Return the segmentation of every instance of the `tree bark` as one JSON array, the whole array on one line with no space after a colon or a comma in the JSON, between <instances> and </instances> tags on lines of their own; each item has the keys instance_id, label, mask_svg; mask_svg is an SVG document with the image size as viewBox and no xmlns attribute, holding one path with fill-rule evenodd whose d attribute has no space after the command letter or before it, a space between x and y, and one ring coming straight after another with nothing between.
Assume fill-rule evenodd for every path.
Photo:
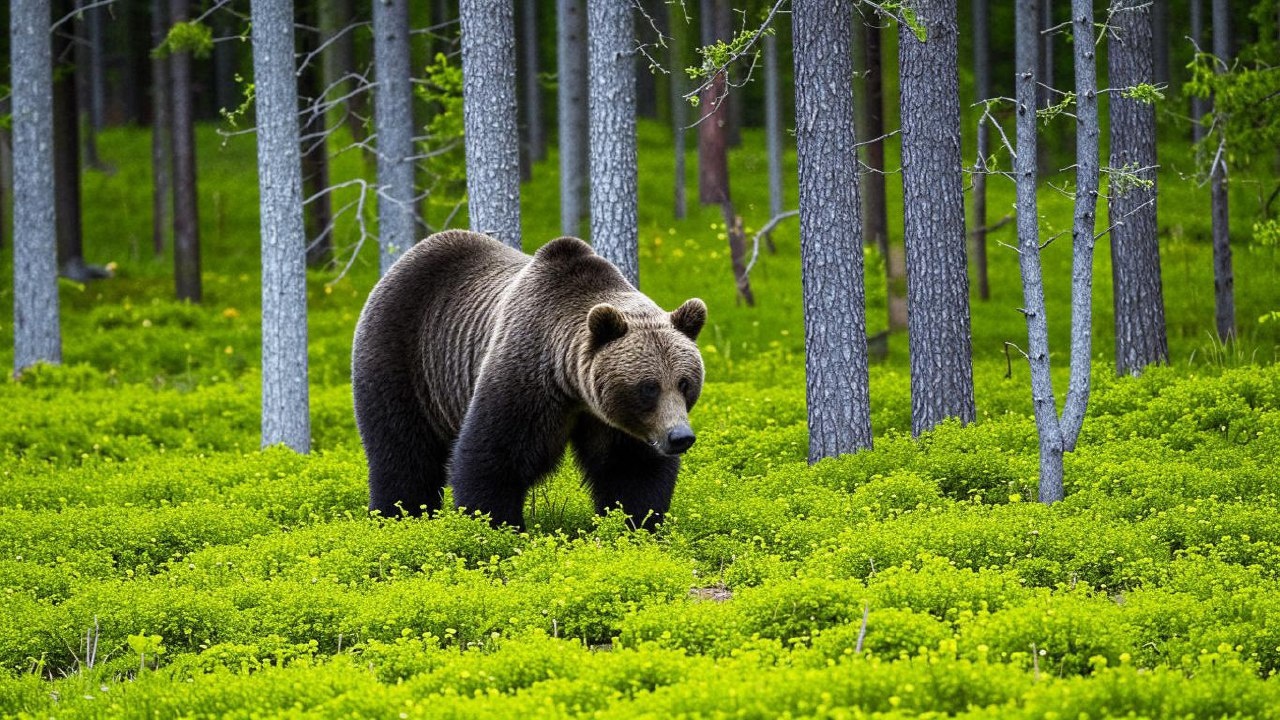
<instances>
[{"instance_id":1,"label":"tree bark","mask_svg":"<svg viewBox=\"0 0 1280 720\"><path fill-rule=\"evenodd\" d=\"M262 447L283 443L301 454L310 450L307 341L306 244L302 207L297 90L295 72L292 0L254 0L251 13L257 126L262 268Z\"/></svg>"},{"instance_id":2,"label":"tree bark","mask_svg":"<svg viewBox=\"0 0 1280 720\"><path fill-rule=\"evenodd\" d=\"M1156 114L1154 105L1129 98L1116 91L1110 98L1111 168L1133 167L1139 178L1152 184L1148 187L1126 185L1122 192L1113 184L1108 200L1113 274L1116 369L1118 374L1140 374L1146 365L1169 362L1161 277L1157 219L1157 181ZM1153 44L1155 37L1151 8L1141 0L1116 0L1108 42L1109 85L1117 90L1154 81Z\"/></svg>"},{"instance_id":3,"label":"tree bark","mask_svg":"<svg viewBox=\"0 0 1280 720\"><path fill-rule=\"evenodd\" d=\"M871 433L860 212L857 200L858 172L853 121L851 25L854 19L850 0L794 0L793 24L802 273L806 358L806 390L810 462L871 447Z\"/></svg>"},{"instance_id":4,"label":"tree bark","mask_svg":"<svg viewBox=\"0 0 1280 720\"><path fill-rule=\"evenodd\" d=\"M468 209L471 229L490 235L515 248L521 248L519 137L515 76L516 64L514 11L511 0L488 2L480 0L462 0L460 7L462 49L464 132L467 166Z\"/></svg>"},{"instance_id":5,"label":"tree bark","mask_svg":"<svg viewBox=\"0 0 1280 720\"><path fill-rule=\"evenodd\" d=\"M53 34L53 58L55 69L53 88L54 171L56 187L60 190L55 194L56 220L58 243L58 267L62 274L75 274L84 263L81 211L81 188L80 117L75 38L70 35L72 25L64 25L60 32ZM53 5L55 15L62 17L72 14L77 6L70 0L59 0Z\"/></svg>"},{"instance_id":6,"label":"tree bark","mask_svg":"<svg viewBox=\"0 0 1280 720\"><path fill-rule=\"evenodd\" d=\"M152 226L153 252L157 257L164 252L171 228L171 211L173 200L171 176L172 162L172 87L170 73L170 61L167 55L153 54L151 59L152 77L152 94L151 149L153 192L152 197L153 222ZM151 31L151 45L153 50L162 44L169 28L167 7L168 0L152 0Z\"/></svg>"},{"instance_id":7,"label":"tree bark","mask_svg":"<svg viewBox=\"0 0 1280 720\"><path fill-rule=\"evenodd\" d=\"M598 253L615 264L633 286L639 287L638 238L638 197L635 97L634 26L630 0L589 0L588 5L588 32L591 242Z\"/></svg>"},{"instance_id":8,"label":"tree bark","mask_svg":"<svg viewBox=\"0 0 1280 720\"><path fill-rule=\"evenodd\" d=\"M1190 10L1190 38L1194 47L1203 48L1204 24L1204 0L1189 0ZM1204 138L1206 128L1202 124L1203 117L1208 112L1208 100L1197 95L1193 95L1191 99L1192 133L1192 141L1198 143Z\"/></svg>"},{"instance_id":9,"label":"tree bark","mask_svg":"<svg viewBox=\"0 0 1280 720\"><path fill-rule=\"evenodd\" d=\"M686 179L686 137L688 121L688 101L683 97L687 87L685 69L685 49L688 20L682 10L677 17L677 8L682 6L668 3L667 8L671 38L669 49L670 57L671 118L674 141L674 157L675 165L673 183L674 218L678 220L686 216L687 202Z\"/></svg>"},{"instance_id":10,"label":"tree bark","mask_svg":"<svg viewBox=\"0 0 1280 720\"><path fill-rule=\"evenodd\" d=\"M174 201L174 250L176 295L178 299L199 302L202 297L201 264L199 235L193 97L191 78L191 52L172 52L170 69L172 82L172 142ZM187 22L190 0L170 0L170 19L173 24Z\"/></svg>"},{"instance_id":11,"label":"tree bark","mask_svg":"<svg viewBox=\"0 0 1280 720\"><path fill-rule=\"evenodd\" d=\"M1166 84L1170 82L1169 39L1169 25L1168 6L1167 2L1151 2L1152 34L1152 53L1153 71L1152 76L1156 83Z\"/></svg>"},{"instance_id":12,"label":"tree bark","mask_svg":"<svg viewBox=\"0 0 1280 720\"><path fill-rule=\"evenodd\" d=\"M70 26L75 28L75 54L76 77L79 91L77 99L79 113L84 119L82 133L85 165L92 169L99 169L103 167L98 151L97 136L103 125L103 107L105 103L105 83L103 63L101 7L87 7L87 0L77 0L76 9L80 17Z\"/></svg>"},{"instance_id":13,"label":"tree bark","mask_svg":"<svg viewBox=\"0 0 1280 720\"><path fill-rule=\"evenodd\" d=\"M408 0L373 0L373 19L376 86L374 105L377 143L378 212L379 218L380 274L384 275L398 257L416 242L414 195L415 170L413 160L413 121L409 42Z\"/></svg>"},{"instance_id":14,"label":"tree bark","mask_svg":"<svg viewBox=\"0 0 1280 720\"><path fill-rule=\"evenodd\" d=\"M588 170L588 149L587 44L587 20L584 0L559 0L557 14L558 136L560 171L561 234L577 237L581 235Z\"/></svg>"},{"instance_id":15,"label":"tree bark","mask_svg":"<svg viewBox=\"0 0 1280 720\"><path fill-rule=\"evenodd\" d=\"M1214 255L1215 317L1218 337L1223 342L1231 342L1235 337L1234 279L1230 241L1228 194L1227 140L1222 124L1218 123L1218 152L1211 169L1211 212ZM1215 63L1215 72L1225 72L1224 66L1230 63L1229 9L1226 0L1212 0L1213 26L1213 52L1220 62Z\"/></svg>"},{"instance_id":16,"label":"tree bark","mask_svg":"<svg viewBox=\"0 0 1280 720\"><path fill-rule=\"evenodd\" d=\"M1050 370L1049 343L1040 252L1036 190L1037 176L1036 146L1037 106L1036 80L1039 20L1035 0L1017 0L1015 80L1016 96L1016 148L1015 167L1018 249L1024 299L1023 311L1028 329L1027 353L1031 374L1033 405L1038 437L1040 462L1039 501L1046 503L1055 502L1063 498L1063 438L1058 420Z\"/></svg>"},{"instance_id":17,"label":"tree bark","mask_svg":"<svg viewBox=\"0 0 1280 720\"><path fill-rule=\"evenodd\" d=\"M213 74L215 105L219 109L233 110L241 104L242 92L237 82L239 42L224 41L215 43L213 50ZM214 14L215 36L220 37L231 37L237 33L233 17L230 12L222 11ZM329 0L322 0L316 5L325 5Z\"/></svg>"},{"instance_id":18,"label":"tree bark","mask_svg":"<svg viewBox=\"0 0 1280 720\"><path fill-rule=\"evenodd\" d=\"M885 270L888 325L890 329L902 329L907 327L906 308L905 271L891 260L888 242L888 224L884 140L885 133L881 29L876 19L869 15L866 20L855 20L864 23L865 44L863 50L865 69L864 88L865 100L861 109L862 123L866 133L865 155L866 171L861 177L862 225L864 241L880 252Z\"/></svg>"},{"instance_id":19,"label":"tree bark","mask_svg":"<svg viewBox=\"0 0 1280 720\"><path fill-rule=\"evenodd\" d=\"M530 161L539 162L545 159L546 149L542 119L542 93L540 73L539 33L538 24L538 2L534 0L520 0L523 20L523 57L526 136Z\"/></svg>"},{"instance_id":20,"label":"tree bark","mask_svg":"<svg viewBox=\"0 0 1280 720\"><path fill-rule=\"evenodd\" d=\"M721 71L713 77L701 94L699 105L698 143L699 167L699 199L701 203L721 205L731 199L727 158L729 116L727 102L727 89L725 74ZM725 0L701 0L702 16L701 20L704 45L724 38L718 35L719 28L716 19Z\"/></svg>"},{"instance_id":21,"label":"tree bark","mask_svg":"<svg viewBox=\"0 0 1280 720\"><path fill-rule=\"evenodd\" d=\"M322 267L332 259L333 251L331 195L326 191L329 186L329 149L327 139L328 130L325 114L318 109L323 100L324 74L323 63L314 61L309 66L296 70L298 90L295 94L299 102L299 112L302 119L300 129L295 129L295 134L300 133L300 155L306 253L307 267ZM306 33L301 46L308 52L316 50L323 35L317 33Z\"/></svg>"},{"instance_id":22,"label":"tree bark","mask_svg":"<svg viewBox=\"0 0 1280 720\"><path fill-rule=\"evenodd\" d=\"M6 199L11 199L13 194L12 139L11 128L0 127L0 250L4 247L6 234L9 230L10 226L4 217L4 211L7 206ZM0 115L9 116L11 112L11 97L0 101Z\"/></svg>"},{"instance_id":23,"label":"tree bark","mask_svg":"<svg viewBox=\"0 0 1280 720\"><path fill-rule=\"evenodd\" d=\"M27 368L42 362L56 364L61 362L57 257L54 201L53 114L52 88L51 13L49 0L15 0L10 6L10 33L14 158L13 242L14 302L14 371L17 376Z\"/></svg>"},{"instance_id":24,"label":"tree bark","mask_svg":"<svg viewBox=\"0 0 1280 720\"><path fill-rule=\"evenodd\" d=\"M931 429L948 417L957 417L965 424L975 419L960 133L957 10L955 0L916 0L914 7L927 32L925 43L919 41L911 28L901 24L899 37L905 261L906 265L913 436Z\"/></svg>"},{"instance_id":25,"label":"tree bark","mask_svg":"<svg viewBox=\"0 0 1280 720\"><path fill-rule=\"evenodd\" d=\"M990 128L987 122L980 120L976 132L977 160L973 175L973 262L978 285L978 297L984 301L990 300L990 288L987 255L987 195L986 191L987 169L986 160L990 153ZM981 102L991 97L991 75L988 25L989 21L988 0L973 0L974 33L973 37L975 90L976 101Z\"/></svg>"}]
</instances>

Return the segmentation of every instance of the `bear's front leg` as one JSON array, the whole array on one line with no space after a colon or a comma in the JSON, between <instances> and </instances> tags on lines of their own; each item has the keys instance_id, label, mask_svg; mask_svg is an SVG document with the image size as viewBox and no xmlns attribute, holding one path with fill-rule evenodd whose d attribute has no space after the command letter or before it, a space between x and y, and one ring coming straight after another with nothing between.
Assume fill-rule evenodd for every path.
<instances>
[{"instance_id":1,"label":"bear's front leg","mask_svg":"<svg viewBox=\"0 0 1280 720\"><path fill-rule=\"evenodd\" d=\"M631 519L631 526L651 530L662 520L669 507L680 465L680 457L664 455L644 442L610 426L587 414L582 414L573 427L571 439L577 461L591 490L597 513L603 515L608 509L620 507Z\"/></svg>"},{"instance_id":2,"label":"bear's front leg","mask_svg":"<svg viewBox=\"0 0 1280 720\"><path fill-rule=\"evenodd\" d=\"M563 454L568 438L566 414L551 394L533 383L521 382L514 374L499 373L500 380L487 382L482 378L476 389L452 454L450 477L456 507L488 514L494 527L504 524L523 529L523 506L527 491L554 470Z\"/></svg>"}]
</instances>

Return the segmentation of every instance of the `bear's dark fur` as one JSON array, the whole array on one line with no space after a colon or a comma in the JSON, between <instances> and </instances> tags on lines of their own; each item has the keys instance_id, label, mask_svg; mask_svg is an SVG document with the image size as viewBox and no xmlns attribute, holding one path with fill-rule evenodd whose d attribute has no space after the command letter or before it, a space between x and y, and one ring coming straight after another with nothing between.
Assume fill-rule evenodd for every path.
<instances>
[{"instance_id":1,"label":"bear's dark fur","mask_svg":"<svg viewBox=\"0 0 1280 720\"><path fill-rule=\"evenodd\" d=\"M705 322L706 306L694 298L669 314L631 286L614 266L580 240L566 237L552 241L531 257L479 233L450 230L431 236L405 253L371 292L359 321L354 339L352 377L356 419L369 463L370 509L388 516L439 509L446 480L452 485L456 505L489 514L494 523L521 527L525 493L552 472L571 443L598 513L619 505L638 524L650 527L668 510L682 453L694 441L687 415L702 389L703 365L694 340Z\"/></svg>"}]
</instances>

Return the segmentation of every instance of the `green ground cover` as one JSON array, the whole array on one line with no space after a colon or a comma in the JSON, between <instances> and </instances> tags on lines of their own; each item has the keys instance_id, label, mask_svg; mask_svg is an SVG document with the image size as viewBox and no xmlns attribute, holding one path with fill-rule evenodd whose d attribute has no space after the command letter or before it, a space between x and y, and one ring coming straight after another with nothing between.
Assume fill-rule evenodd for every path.
<instances>
[{"instance_id":1,"label":"green ground cover","mask_svg":"<svg viewBox=\"0 0 1280 720\"><path fill-rule=\"evenodd\" d=\"M201 170L206 302L200 307L171 302L170 258L151 258L146 134L111 130L101 145L116 174L85 176L88 260L118 263L116 280L62 288L65 364L0 384L0 713L39 716L648 716L1274 717L1280 714L1280 386L1275 325L1257 319L1277 307L1275 253L1247 242L1258 204L1245 177L1234 197L1240 344L1224 350L1208 337L1213 310L1206 192L1177 174L1187 163L1170 147L1160 200L1172 366L1117 380L1110 366L1110 266L1103 242L1096 267L1094 397L1078 450L1067 457L1067 500L1050 508L1035 504L1036 447L1025 364L1006 369L1003 342L1025 339L1014 255L992 246L993 299L973 308L979 422L911 439L904 335L892 336L887 360L871 368L875 450L807 467L797 232L784 224L753 275L759 306L737 306L718 209L700 209L679 223L669 217L671 161L661 127L641 127L642 285L665 307L697 294L711 307L702 342L709 382L693 417L700 439L687 456L670 519L655 535L632 533L619 517L596 519L571 467L563 469L530 500L530 532L519 535L450 512L429 520L382 521L365 517L365 468L351 413L348 374L353 324L376 273L373 247L363 247L347 275L316 271L309 279L313 454L258 449L258 249L252 137L225 143L203 128ZM749 227L767 221L760 137L750 133L733 160L734 192ZM556 236L558 219L554 157L524 188L527 249ZM1064 379L1069 245L1055 242L1045 253L1057 373ZM1041 205L1046 229L1069 223L1069 200L1047 192ZM884 326L884 291L876 268L868 283L872 332ZM992 217L1011 204L1012 188L993 181ZM0 321L0 364L11 365L12 326ZM359 157L341 156L336 174L359 172ZM338 234L346 251L358 235L348 221ZM430 209L437 222L452 206L442 201ZM12 303L12 284L4 282L0 304Z\"/></svg>"}]
</instances>

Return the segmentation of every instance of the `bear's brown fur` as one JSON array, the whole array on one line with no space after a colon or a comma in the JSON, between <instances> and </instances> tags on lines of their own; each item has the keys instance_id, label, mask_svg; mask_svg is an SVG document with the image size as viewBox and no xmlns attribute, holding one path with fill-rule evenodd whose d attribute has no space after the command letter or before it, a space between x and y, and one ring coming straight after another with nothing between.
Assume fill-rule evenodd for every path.
<instances>
[{"instance_id":1,"label":"bear's brown fur","mask_svg":"<svg viewBox=\"0 0 1280 720\"><path fill-rule=\"evenodd\" d=\"M352 372L356 419L369 463L370 508L388 516L439 509L446 480L452 485L456 506L487 513L495 524L521 525L525 494L556 467L570 443L599 512L619 505L638 524L651 527L668 508L682 452L694 441L687 417L701 390L704 368L694 341L706 320L706 305L694 298L669 314L629 284L615 267L580 240L566 237L550 242L531 257L480 234L455 230L434 234L405 253L371 292L355 331Z\"/></svg>"}]
</instances>

